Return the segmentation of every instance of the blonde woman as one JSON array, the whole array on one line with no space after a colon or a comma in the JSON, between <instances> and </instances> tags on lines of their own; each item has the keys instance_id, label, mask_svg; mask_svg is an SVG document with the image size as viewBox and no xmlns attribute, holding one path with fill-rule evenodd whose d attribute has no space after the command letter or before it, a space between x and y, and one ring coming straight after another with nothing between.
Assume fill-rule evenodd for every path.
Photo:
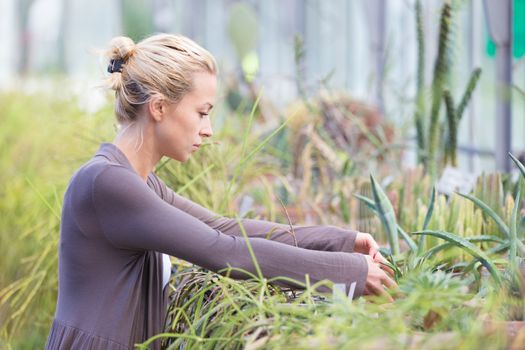
<instances>
[{"instance_id":1,"label":"blonde woman","mask_svg":"<svg viewBox=\"0 0 525 350\"><path fill-rule=\"evenodd\" d=\"M166 287L170 274L169 254L214 271L232 267L255 272L247 245L236 220L220 216L173 192L152 170L163 155L184 163L213 132L209 115L215 103L217 66L211 54L188 38L179 35L157 34L135 44L130 38L118 37L111 41L108 56L109 87L115 90L115 114L121 127L113 143L103 143L96 154L72 176L64 197L59 248L59 290L56 312L46 349L129 349L163 330L167 302ZM348 290L355 281L355 297L365 294L385 294L385 288L396 285L379 266L378 245L370 235L330 226L294 227L298 248L288 231L288 226L264 221L247 219L242 222L263 274L268 278L285 276L304 283L306 273L313 283L325 279L344 284ZM235 278L246 278L244 274L235 270L231 276ZM271 239L264 239L272 231Z\"/></svg>"}]
</instances>

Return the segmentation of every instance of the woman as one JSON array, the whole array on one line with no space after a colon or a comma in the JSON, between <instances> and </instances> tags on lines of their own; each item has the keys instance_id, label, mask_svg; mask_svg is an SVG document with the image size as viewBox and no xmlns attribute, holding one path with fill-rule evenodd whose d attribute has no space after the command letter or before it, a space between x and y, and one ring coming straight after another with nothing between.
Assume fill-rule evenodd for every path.
<instances>
[{"instance_id":1,"label":"woman","mask_svg":"<svg viewBox=\"0 0 525 350\"><path fill-rule=\"evenodd\" d=\"M96 154L73 175L64 197L59 248L59 289L56 313L47 343L46 349L128 349L162 331L167 303L165 287L169 278L170 264L166 253L218 272L230 267L256 272L247 245L236 220L222 217L174 193L151 171L163 155L184 163L213 132L209 117L216 95L216 63L211 54L186 37L160 34L148 38L135 45L130 38L117 37L110 44L109 85L116 93L115 112L121 127L113 143L103 143ZM264 277L285 276L303 283L308 273L312 283L325 279L344 284L348 290L355 281L355 296L366 294L385 294L385 288L396 285L379 266L378 245L370 235L328 226L294 227L295 239L288 233L288 226L259 220L241 220ZM237 278L247 277L236 269L230 276ZM265 239L269 232L273 232L270 239Z\"/></svg>"}]
</instances>

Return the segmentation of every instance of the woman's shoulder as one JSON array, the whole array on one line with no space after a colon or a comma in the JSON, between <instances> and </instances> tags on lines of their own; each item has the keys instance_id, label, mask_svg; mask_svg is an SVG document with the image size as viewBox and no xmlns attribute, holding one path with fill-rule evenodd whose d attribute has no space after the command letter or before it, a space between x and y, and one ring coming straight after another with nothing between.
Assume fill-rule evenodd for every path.
<instances>
[{"instance_id":1,"label":"woman's shoulder","mask_svg":"<svg viewBox=\"0 0 525 350\"><path fill-rule=\"evenodd\" d=\"M138 177L138 175L121 164L111 161L103 157L94 157L79 167L72 176L69 182L67 192L69 192L74 189L78 191L81 187L87 191L92 192L96 183L104 182L109 183L120 182L124 181L128 178Z\"/></svg>"}]
</instances>

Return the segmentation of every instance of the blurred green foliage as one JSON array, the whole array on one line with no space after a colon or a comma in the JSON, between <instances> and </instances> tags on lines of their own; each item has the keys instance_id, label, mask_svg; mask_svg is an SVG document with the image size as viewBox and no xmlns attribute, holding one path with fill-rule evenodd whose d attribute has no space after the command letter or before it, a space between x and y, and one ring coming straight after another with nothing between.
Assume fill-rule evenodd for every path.
<instances>
[{"instance_id":1,"label":"blurred green foliage","mask_svg":"<svg viewBox=\"0 0 525 350\"><path fill-rule=\"evenodd\" d=\"M122 8L122 24L123 34L137 42L152 34L155 31L153 19L153 14L152 1L144 0L121 0Z\"/></svg>"}]
</instances>

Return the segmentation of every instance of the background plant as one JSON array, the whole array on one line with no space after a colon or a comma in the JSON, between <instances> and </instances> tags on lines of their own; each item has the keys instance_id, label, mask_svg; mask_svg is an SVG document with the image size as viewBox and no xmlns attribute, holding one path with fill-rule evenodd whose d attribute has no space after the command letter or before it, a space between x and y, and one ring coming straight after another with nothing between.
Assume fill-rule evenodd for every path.
<instances>
[{"instance_id":1,"label":"background plant","mask_svg":"<svg viewBox=\"0 0 525 350\"><path fill-rule=\"evenodd\" d=\"M438 51L435 61L431 86L431 99L430 112L426 111L424 75L425 71L425 48L421 1L417 0L415 4L415 16L417 40L417 88L414 118L416 133L418 161L423 164L432 177L436 177L441 164L457 166L457 138L459 127L459 123L479 80L481 69L477 67L471 74L467 86L457 107L450 91L450 74L452 62L451 41L450 37L452 32L456 9L451 1L444 1L441 12L438 41ZM446 120L441 117L440 108L444 101L446 109Z\"/></svg>"}]
</instances>

